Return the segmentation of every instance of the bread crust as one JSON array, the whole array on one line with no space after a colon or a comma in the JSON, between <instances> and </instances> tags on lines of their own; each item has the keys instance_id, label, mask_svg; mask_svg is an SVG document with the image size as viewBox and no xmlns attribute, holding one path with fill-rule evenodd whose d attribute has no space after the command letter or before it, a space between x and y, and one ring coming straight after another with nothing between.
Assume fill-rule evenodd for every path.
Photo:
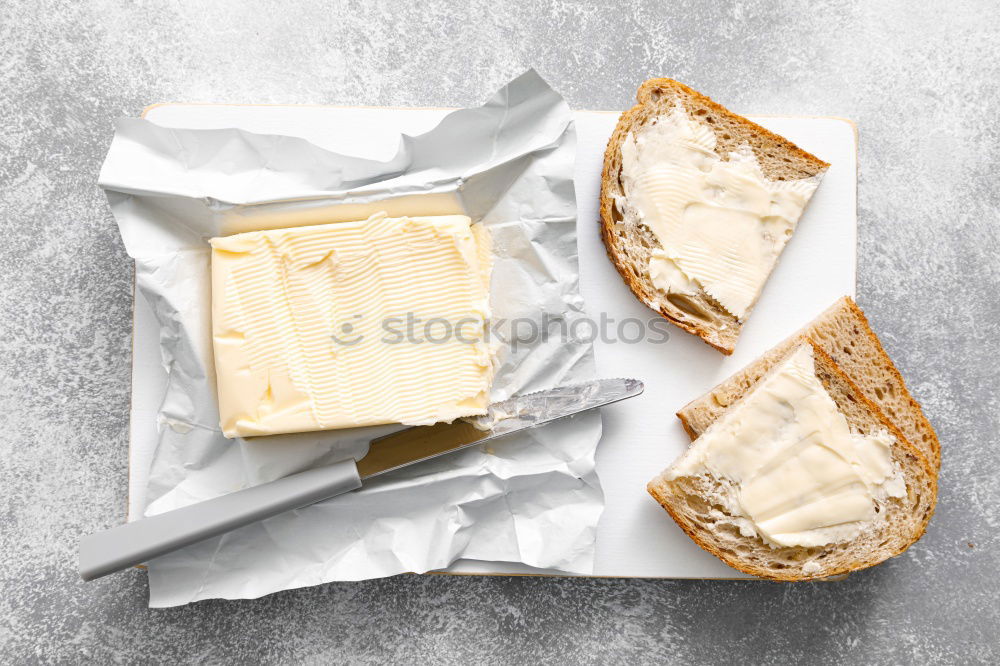
<instances>
[{"instance_id":1,"label":"bread crust","mask_svg":"<svg viewBox=\"0 0 1000 666\"><path fill-rule=\"evenodd\" d=\"M893 461L903 460L914 463L921 474L921 488L930 492L920 494L915 508L918 517L910 534L886 553L821 570L815 574L785 573L757 566L751 562L740 558L733 552L721 548L706 537L705 533L679 511L670 492L671 486L659 477L647 483L647 490L689 537L701 547L735 569L757 577L784 582L815 580L842 575L873 566L901 553L923 536L935 508L937 495L937 483L935 471L931 464L923 455L884 414L877 404L868 399L860 389L822 348L813 340L806 337L801 341L812 345L818 367L822 367L850 390L847 397L860 403L880 425L888 430L896 439L893 448ZM914 490L911 479L907 484L908 499ZM830 392L830 385L821 377L825 387ZM783 358L799 345L787 350Z\"/></svg>"},{"instance_id":2,"label":"bread crust","mask_svg":"<svg viewBox=\"0 0 1000 666\"><path fill-rule=\"evenodd\" d=\"M708 111L725 122L728 128L739 127L745 136L755 137L750 144L766 176L783 179L775 167L777 156L761 152L760 145L767 145L780 154L780 159L789 163L800 162L798 177L817 176L828 168L829 164L761 126L726 109L706 96L679 82L666 78L654 78L642 83L637 92L637 104L621 115L605 151L600 200L601 235L609 258L628 287L639 300L681 329L696 336L725 355L732 355L742 324L706 294L698 296L718 321L705 321L684 308L684 300L674 303L658 297L639 275L630 269L622 243L616 232L614 191L620 189L621 145L632 130L640 126L653 115L659 98L668 92L691 113L698 108L702 114ZM723 132L721 125L712 127L716 132L718 144L716 151L722 159L728 159L728 147L732 142L731 133Z\"/></svg>"}]
</instances>

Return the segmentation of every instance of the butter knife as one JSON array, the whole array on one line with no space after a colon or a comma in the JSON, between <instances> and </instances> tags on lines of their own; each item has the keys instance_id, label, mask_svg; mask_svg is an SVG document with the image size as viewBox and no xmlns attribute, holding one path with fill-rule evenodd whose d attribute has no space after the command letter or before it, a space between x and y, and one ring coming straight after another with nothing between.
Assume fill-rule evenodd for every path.
<instances>
[{"instance_id":1,"label":"butter knife","mask_svg":"<svg viewBox=\"0 0 1000 666\"><path fill-rule=\"evenodd\" d=\"M362 457L308 470L199 503L132 522L81 538L79 552L80 577L89 581L147 561L195 543L273 516L361 488L366 480L397 469L444 455L641 394L644 387L641 381L634 379L602 379L518 396L491 405L485 415L442 424L407 428L371 441L367 454Z\"/></svg>"}]
</instances>

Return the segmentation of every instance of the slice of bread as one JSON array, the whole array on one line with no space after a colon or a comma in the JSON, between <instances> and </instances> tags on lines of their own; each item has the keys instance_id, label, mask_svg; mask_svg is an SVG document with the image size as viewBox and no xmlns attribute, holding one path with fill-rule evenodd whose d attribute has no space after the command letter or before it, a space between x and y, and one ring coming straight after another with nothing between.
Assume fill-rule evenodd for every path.
<instances>
[{"instance_id":1,"label":"slice of bread","mask_svg":"<svg viewBox=\"0 0 1000 666\"><path fill-rule=\"evenodd\" d=\"M841 412L845 415L853 433L867 435L885 429L896 438L891 448L891 459L901 472L907 486L903 497L885 497L877 501L873 519L853 540L812 547L773 546L758 536L744 536L740 529L741 518L724 509L737 491L731 481L705 474L668 478L669 468L648 484L647 490L697 544L734 568L754 576L783 581L810 580L835 576L872 566L901 553L924 534L936 502L936 476L926 459L860 390L817 344L806 339L804 343L813 345L816 375ZM690 455L700 443L697 439L685 455ZM786 355L796 350L797 346L787 350Z\"/></svg>"},{"instance_id":2,"label":"slice of bread","mask_svg":"<svg viewBox=\"0 0 1000 666\"><path fill-rule=\"evenodd\" d=\"M732 404L742 397L748 390L794 347L807 337L816 342L859 387L865 397L875 403L937 470L940 465L940 446L936 433L917 402L909 392L901 375L885 351L862 311L851 298L845 296L837 301L817 318L746 367L725 380L710 391L687 404L676 413L691 438L696 438Z\"/></svg>"},{"instance_id":3,"label":"slice of bread","mask_svg":"<svg viewBox=\"0 0 1000 666\"><path fill-rule=\"evenodd\" d=\"M662 247L651 229L622 212L625 193L621 176L622 162L621 147L630 133L638 131L657 117L670 113L679 103L688 116L710 126L716 137L716 153L725 162L731 153L749 144L765 178L773 181L794 180L819 177L830 165L805 151L785 139L730 111L689 87L667 78L647 80L638 90L636 106L622 114L605 152L600 204L602 236L608 255L627 285L642 302L682 329L699 337L708 344L727 355L733 351L743 323L702 290L694 295L664 292L654 285L648 269L652 252Z\"/></svg>"}]
</instances>

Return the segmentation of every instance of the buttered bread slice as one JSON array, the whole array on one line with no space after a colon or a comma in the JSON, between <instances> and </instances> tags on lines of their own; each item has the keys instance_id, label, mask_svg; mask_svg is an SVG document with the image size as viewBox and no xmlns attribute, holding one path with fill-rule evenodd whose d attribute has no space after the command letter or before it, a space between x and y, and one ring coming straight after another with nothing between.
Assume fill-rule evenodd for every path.
<instances>
[{"instance_id":1,"label":"buttered bread slice","mask_svg":"<svg viewBox=\"0 0 1000 666\"><path fill-rule=\"evenodd\" d=\"M937 470L940 466L940 444L934 429L917 401L911 394L902 376L880 342L860 307L848 296L838 300L811 322L743 369L732 375L707 393L693 400L678 411L677 415L690 437L694 440L731 405L739 399L794 347L809 339L822 348L853 381L868 400L878 405L881 410Z\"/></svg>"},{"instance_id":2,"label":"buttered bread slice","mask_svg":"<svg viewBox=\"0 0 1000 666\"><path fill-rule=\"evenodd\" d=\"M755 386L715 420L673 465L648 484L648 491L695 542L734 568L759 577L788 581L829 577L872 566L904 551L923 534L936 502L936 477L927 461L819 347L808 340L790 350Z\"/></svg>"},{"instance_id":3,"label":"buttered bread slice","mask_svg":"<svg viewBox=\"0 0 1000 666\"><path fill-rule=\"evenodd\" d=\"M671 79L651 79L639 88L636 106L622 115L606 149L601 194L602 236L609 256L636 297L673 323L726 354L732 354L740 332L828 164L756 124L725 109L708 98Z\"/></svg>"}]
</instances>

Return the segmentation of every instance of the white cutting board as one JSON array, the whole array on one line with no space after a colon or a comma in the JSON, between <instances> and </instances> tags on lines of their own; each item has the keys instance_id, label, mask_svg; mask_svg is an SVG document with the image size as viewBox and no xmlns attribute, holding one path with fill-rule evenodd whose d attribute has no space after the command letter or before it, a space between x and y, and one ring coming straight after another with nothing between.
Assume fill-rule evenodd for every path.
<instances>
[{"instance_id":1,"label":"white cutting board","mask_svg":"<svg viewBox=\"0 0 1000 666\"><path fill-rule=\"evenodd\" d=\"M670 340L662 344L595 341L598 376L631 376L646 382L643 396L603 409L604 432L597 455L599 473L606 497L606 508L598 528L595 576L695 578L737 578L739 574L693 544L645 491L645 483L678 456L690 442L673 413L682 406L734 372L818 314L840 296L855 294L857 146L854 124L844 119L820 117L750 117L832 164L763 293L733 355L727 358L680 330L672 331ZM358 153L363 142L366 157L380 149L387 160L398 147L398 131L416 135L432 128L449 109L401 109L306 106L273 106L165 104L148 108L145 118L162 125L187 128L240 128L255 132L300 136L337 153ZM604 312L617 321L632 317L645 321L653 314L633 297L606 256L599 234L598 205L603 152L619 113L582 111L575 114L578 143L576 185L581 289L592 319ZM137 298L134 318L129 515L139 515L139 489L143 488L156 442L155 418L166 380L159 358L157 325L149 306ZM555 573L516 564L460 560L448 571L480 574Z\"/></svg>"}]
</instances>

